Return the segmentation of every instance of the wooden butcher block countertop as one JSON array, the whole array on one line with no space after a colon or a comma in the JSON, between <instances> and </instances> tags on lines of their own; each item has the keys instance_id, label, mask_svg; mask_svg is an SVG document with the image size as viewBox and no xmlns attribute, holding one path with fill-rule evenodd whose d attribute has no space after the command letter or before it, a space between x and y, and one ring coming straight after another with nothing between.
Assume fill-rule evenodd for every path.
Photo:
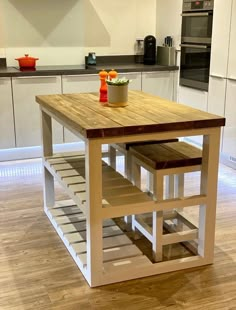
<instances>
[{"instance_id":1,"label":"wooden butcher block countertop","mask_svg":"<svg viewBox=\"0 0 236 310\"><path fill-rule=\"evenodd\" d=\"M116 108L105 106L99 102L99 98L97 93L85 93L56 95L44 95L36 96L36 100L40 105L42 109L48 112L57 119L62 121L63 123L79 133L86 138L112 137L119 136L124 136L136 134L140 134L181 130L225 126L225 118L202 111L177 103L173 102L139 91L129 91L129 98L127 107Z\"/></svg>"}]
</instances>

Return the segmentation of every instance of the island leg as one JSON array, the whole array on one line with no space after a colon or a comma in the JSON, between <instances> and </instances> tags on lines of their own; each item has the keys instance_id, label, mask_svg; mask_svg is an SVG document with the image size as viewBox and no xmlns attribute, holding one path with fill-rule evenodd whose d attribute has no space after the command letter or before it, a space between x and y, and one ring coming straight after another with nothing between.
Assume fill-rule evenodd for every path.
<instances>
[{"instance_id":1,"label":"island leg","mask_svg":"<svg viewBox=\"0 0 236 310\"><path fill-rule=\"evenodd\" d=\"M42 110L41 111L41 123L42 128L41 132L42 132L43 162L45 157L54 155L53 154L52 139L52 124L51 117ZM44 180L43 184L44 198L44 208L46 208L54 206L55 202L54 185L54 178L52 175L43 164L43 172Z\"/></svg>"},{"instance_id":2,"label":"island leg","mask_svg":"<svg viewBox=\"0 0 236 310\"><path fill-rule=\"evenodd\" d=\"M87 219L86 223L87 235L87 279L91 287L101 284L102 278L103 251L102 228L103 223L101 214L102 208L102 160L101 143L97 140L87 140L85 144L85 154L86 185Z\"/></svg>"},{"instance_id":3,"label":"island leg","mask_svg":"<svg viewBox=\"0 0 236 310\"><path fill-rule=\"evenodd\" d=\"M198 251L201 256L203 256L206 261L206 264L213 263L214 255L215 231L216 212L217 194L218 173L219 159L220 132L220 128L212 128L209 134L204 136L203 143L202 171L201 176L201 194L206 195L207 197L207 205L201 205L199 211L199 240Z\"/></svg>"}]
</instances>

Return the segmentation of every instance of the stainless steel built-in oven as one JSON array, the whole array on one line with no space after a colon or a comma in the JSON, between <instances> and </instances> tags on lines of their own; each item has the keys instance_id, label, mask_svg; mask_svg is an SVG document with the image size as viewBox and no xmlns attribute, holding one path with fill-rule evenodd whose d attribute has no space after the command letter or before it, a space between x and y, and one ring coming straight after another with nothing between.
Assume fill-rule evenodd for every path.
<instances>
[{"instance_id":1,"label":"stainless steel built-in oven","mask_svg":"<svg viewBox=\"0 0 236 310\"><path fill-rule=\"evenodd\" d=\"M180 76L180 85L182 85L204 90L208 90L209 74L210 63L211 45L214 0L203 1L189 0L184 0L183 3L182 24L181 41L181 53Z\"/></svg>"},{"instance_id":2,"label":"stainless steel built-in oven","mask_svg":"<svg viewBox=\"0 0 236 310\"><path fill-rule=\"evenodd\" d=\"M191 43L191 42L198 43L211 43L212 29L212 22L213 16L212 12L200 12L196 13L186 13L182 14L182 33L181 37L183 41Z\"/></svg>"},{"instance_id":3,"label":"stainless steel built-in oven","mask_svg":"<svg viewBox=\"0 0 236 310\"><path fill-rule=\"evenodd\" d=\"M209 75L210 61L210 56L211 50L210 46L206 45L198 44L200 45L194 44L181 44L181 57L180 80L180 85L182 85L198 89L204 90L208 90Z\"/></svg>"}]
</instances>

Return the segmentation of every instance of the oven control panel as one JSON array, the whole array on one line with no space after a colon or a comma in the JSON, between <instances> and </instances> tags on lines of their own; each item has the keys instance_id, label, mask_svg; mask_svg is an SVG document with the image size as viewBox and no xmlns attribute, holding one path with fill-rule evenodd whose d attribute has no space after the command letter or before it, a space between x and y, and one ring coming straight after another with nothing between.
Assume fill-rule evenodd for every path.
<instances>
[{"instance_id":1,"label":"oven control panel","mask_svg":"<svg viewBox=\"0 0 236 310\"><path fill-rule=\"evenodd\" d=\"M183 12L189 11L187 12L194 11L200 11L213 10L214 2L214 0L203 0L205 1L197 0L183 0Z\"/></svg>"}]
</instances>

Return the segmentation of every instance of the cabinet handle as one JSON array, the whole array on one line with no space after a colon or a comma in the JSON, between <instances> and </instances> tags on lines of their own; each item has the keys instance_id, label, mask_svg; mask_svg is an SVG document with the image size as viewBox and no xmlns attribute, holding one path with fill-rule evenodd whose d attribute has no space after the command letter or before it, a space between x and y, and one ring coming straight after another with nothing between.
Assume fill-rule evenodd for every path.
<instances>
[{"instance_id":1,"label":"cabinet handle","mask_svg":"<svg viewBox=\"0 0 236 310\"><path fill-rule=\"evenodd\" d=\"M182 13L181 16L186 17L192 17L207 16L212 15L212 12L207 12L203 13Z\"/></svg>"},{"instance_id":2,"label":"cabinet handle","mask_svg":"<svg viewBox=\"0 0 236 310\"><path fill-rule=\"evenodd\" d=\"M235 81L236 83L236 78L232 77L230 78L226 78L231 81Z\"/></svg>"},{"instance_id":3,"label":"cabinet handle","mask_svg":"<svg viewBox=\"0 0 236 310\"><path fill-rule=\"evenodd\" d=\"M94 76L98 77L98 74L73 74L75 75L72 74L70 75L62 75L63 78L68 77L89 77Z\"/></svg>"},{"instance_id":4,"label":"cabinet handle","mask_svg":"<svg viewBox=\"0 0 236 310\"><path fill-rule=\"evenodd\" d=\"M211 73L210 77L222 79L226 79L226 77L220 75L212 74Z\"/></svg>"},{"instance_id":5,"label":"cabinet handle","mask_svg":"<svg viewBox=\"0 0 236 310\"><path fill-rule=\"evenodd\" d=\"M25 76L13 77L11 78L20 79L29 79L44 78L55 78L61 75L53 76L49 75L51 76Z\"/></svg>"},{"instance_id":6,"label":"cabinet handle","mask_svg":"<svg viewBox=\"0 0 236 310\"><path fill-rule=\"evenodd\" d=\"M203 49L207 49L209 47L207 45L203 45L191 44L180 44L180 47L184 47L195 48Z\"/></svg>"}]
</instances>

